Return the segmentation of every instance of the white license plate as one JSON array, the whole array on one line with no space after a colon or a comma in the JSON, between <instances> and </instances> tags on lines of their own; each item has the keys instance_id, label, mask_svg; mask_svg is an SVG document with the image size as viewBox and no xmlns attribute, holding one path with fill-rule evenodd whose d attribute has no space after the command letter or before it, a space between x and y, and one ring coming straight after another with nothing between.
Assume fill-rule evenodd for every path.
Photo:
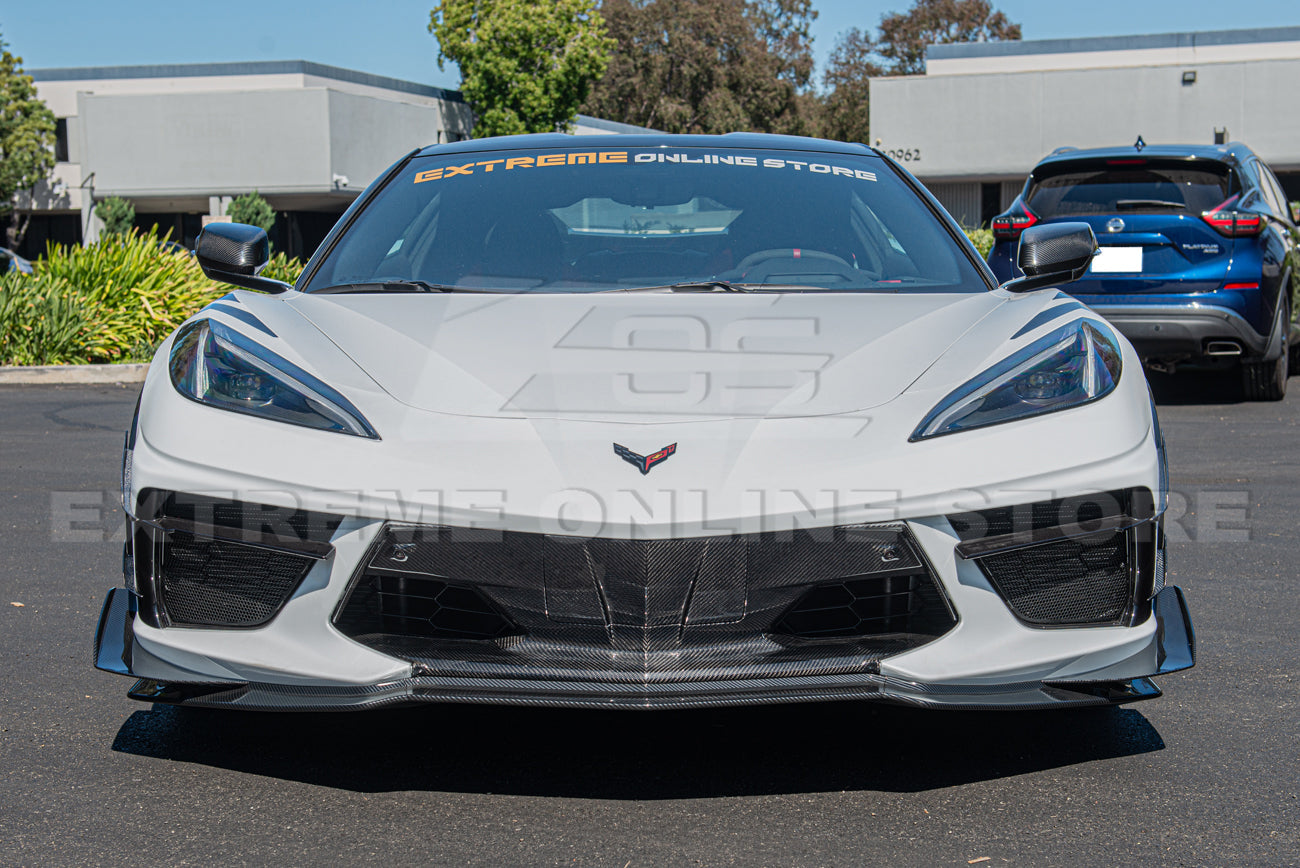
<instances>
[{"instance_id":1,"label":"white license plate","mask_svg":"<svg viewBox=\"0 0 1300 868\"><path fill-rule=\"evenodd\" d=\"M1143 271L1143 248L1139 246L1101 246L1092 262L1090 269L1091 273L1135 273Z\"/></svg>"}]
</instances>

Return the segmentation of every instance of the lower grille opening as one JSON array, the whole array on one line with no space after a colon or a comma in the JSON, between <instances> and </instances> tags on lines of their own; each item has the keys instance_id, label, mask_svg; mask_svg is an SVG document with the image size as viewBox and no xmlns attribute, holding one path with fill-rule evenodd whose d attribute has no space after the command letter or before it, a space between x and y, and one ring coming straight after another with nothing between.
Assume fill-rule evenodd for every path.
<instances>
[{"instance_id":1,"label":"lower grille opening","mask_svg":"<svg viewBox=\"0 0 1300 868\"><path fill-rule=\"evenodd\" d=\"M945 601L926 574L913 572L899 575L857 577L815 587L805 594L773 627L772 633L808 639L831 639L902 634L937 636L947 632L956 622Z\"/></svg>"},{"instance_id":2,"label":"lower grille opening","mask_svg":"<svg viewBox=\"0 0 1300 868\"><path fill-rule=\"evenodd\" d=\"M1140 623L1149 613L1157 575L1163 571L1155 546L1161 521L1155 514L1153 493L1145 488L1131 488L952 515L948 519L963 542L978 540L993 541L996 553L971 555L1015 616L1028 625L1042 627L1130 625ZM996 552L999 540L1024 541L1041 532L1066 537Z\"/></svg>"},{"instance_id":3,"label":"lower grille opening","mask_svg":"<svg viewBox=\"0 0 1300 868\"><path fill-rule=\"evenodd\" d=\"M335 621L340 631L353 638L383 635L416 638L473 640L490 640L517 633L517 627L476 589L454 584L429 576L369 571L362 575L348 596L346 604Z\"/></svg>"},{"instance_id":4,"label":"lower grille opening","mask_svg":"<svg viewBox=\"0 0 1300 868\"><path fill-rule=\"evenodd\" d=\"M153 627L254 628L269 622L290 599L314 564L330 550L329 541L343 518L337 515L151 488L139 492L130 545L132 579L141 598L140 617Z\"/></svg>"},{"instance_id":5,"label":"lower grille opening","mask_svg":"<svg viewBox=\"0 0 1300 868\"><path fill-rule=\"evenodd\" d=\"M304 578L314 562L309 558L269 551L226 541L208 539L177 531L165 536L156 570L159 601L172 624L180 626L231 627L254 627L266 623L278 612Z\"/></svg>"},{"instance_id":6,"label":"lower grille opening","mask_svg":"<svg viewBox=\"0 0 1300 868\"><path fill-rule=\"evenodd\" d=\"M985 557L979 561L990 580L1019 618L1036 625L1118 624L1128 608L1132 594L1132 580L1130 575L1128 533L1112 532Z\"/></svg>"},{"instance_id":7,"label":"lower grille opening","mask_svg":"<svg viewBox=\"0 0 1300 868\"><path fill-rule=\"evenodd\" d=\"M390 524L381 528L333 616L332 623L352 640L392 656L432 666L451 660L517 667L538 673L566 670L601 672L615 679L638 673L712 671L722 667L769 667L789 673L789 666L811 666L814 659L853 658L859 664L927 644L956 624L943 588L903 524L853 525L808 530L671 539L584 538L510 531L487 533L457 527Z\"/></svg>"}]
</instances>

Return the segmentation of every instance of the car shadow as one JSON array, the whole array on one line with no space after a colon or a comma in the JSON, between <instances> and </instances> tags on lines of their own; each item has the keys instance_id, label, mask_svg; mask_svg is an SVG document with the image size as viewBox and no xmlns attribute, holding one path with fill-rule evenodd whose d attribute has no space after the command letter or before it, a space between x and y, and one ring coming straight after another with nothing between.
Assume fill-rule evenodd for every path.
<instances>
[{"instance_id":1,"label":"car shadow","mask_svg":"<svg viewBox=\"0 0 1300 868\"><path fill-rule=\"evenodd\" d=\"M1146 374L1156 406L1177 405L1206 405L1239 404L1245 402L1241 384L1241 374L1236 368L1218 371L1182 370L1172 375L1147 370Z\"/></svg>"},{"instance_id":2,"label":"car shadow","mask_svg":"<svg viewBox=\"0 0 1300 868\"><path fill-rule=\"evenodd\" d=\"M133 713L122 725L111 748L116 752L213 767L363 793L413 790L621 800L652 800L834 791L918 792L1162 750L1165 742L1142 713L1129 708L999 712L926 711L867 703L814 704L646 713L447 705L353 713L280 714L156 706Z\"/></svg>"}]
</instances>

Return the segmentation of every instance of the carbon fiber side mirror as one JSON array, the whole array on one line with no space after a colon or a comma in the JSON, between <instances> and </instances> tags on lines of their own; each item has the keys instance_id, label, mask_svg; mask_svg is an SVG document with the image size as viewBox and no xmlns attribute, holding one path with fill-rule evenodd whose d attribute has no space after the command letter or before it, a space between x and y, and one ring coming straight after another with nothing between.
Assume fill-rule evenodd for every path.
<instances>
[{"instance_id":1,"label":"carbon fiber side mirror","mask_svg":"<svg viewBox=\"0 0 1300 868\"><path fill-rule=\"evenodd\" d=\"M269 259L269 241L265 230L248 224L232 223L212 223L205 227L196 240L195 255L204 273L213 280L268 293L280 293L292 288L288 283L257 276Z\"/></svg>"},{"instance_id":2,"label":"carbon fiber side mirror","mask_svg":"<svg viewBox=\"0 0 1300 868\"><path fill-rule=\"evenodd\" d=\"M1087 270L1098 248L1094 233L1088 223L1071 223L1037 225L1024 230L1020 239L1017 258L1025 277L1007 282L1002 288L1014 292L1023 292L1048 286L1064 284L1079 279Z\"/></svg>"}]
</instances>

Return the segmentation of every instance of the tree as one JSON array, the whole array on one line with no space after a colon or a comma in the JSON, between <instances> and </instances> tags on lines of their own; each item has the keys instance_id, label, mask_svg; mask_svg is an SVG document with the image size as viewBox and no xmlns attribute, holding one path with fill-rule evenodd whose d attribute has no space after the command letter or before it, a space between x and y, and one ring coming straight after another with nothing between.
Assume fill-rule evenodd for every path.
<instances>
[{"instance_id":1,"label":"tree","mask_svg":"<svg viewBox=\"0 0 1300 868\"><path fill-rule=\"evenodd\" d=\"M883 68L872 59L874 51L870 36L857 28L851 28L840 36L830 57L828 66L823 76L823 82L828 91L824 98L823 135L832 139L865 143L869 141L869 79L883 74Z\"/></svg>"},{"instance_id":2,"label":"tree","mask_svg":"<svg viewBox=\"0 0 1300 868\"><path fill-rule=\"evenodd\" d=\"M259 227L269 232L274 225L276 217L274 209L257 191L236 197L227 208L227 213L234 222L243 223Z\"/></svg>"},{"instance_id":3,"label":"tree","mask_svg":"<svg viewBox=\"0 0 1300 868\"><path fill-rule=\"evenodd\" d=\"M22 70L22 58L13 56L0 37L0 217L13 213L15 193L34 188L37 183L48 177L54 166L54 156L56 117L37 95L33 79ZM26 221L9 228L9 247L17 246L25 232Z\"/></svg>"},{"instance_id":4,"label":"tree","mask_svg":"<svg viewBox=\"0 0 1300 868\"><path fill-rule=\"evenodd\" d=\"M884 62L886 74L911 75L923 73L925 49L929 45L972 42L1020 40L1021 26L1010 22L1003 12L994 12L990 0L917 0L907 13L893 13L882 18L879 35L874 42L875 51Z\"/></svg>"},{"instance_id":5,"label":"tree","mask_svg":"<svg viewBox=\"0 0 1300 868\"><path fill-rule=\"evenodd\" d=\"M823 78L823 84L828 90L823 100L824 135L841 140L867 142L869 138L869 79L881 75L911 75L924 73L925 47L936 44L1012 40L1021 39L1021 26L1010 22L1002 12L994 12L990 0L916 0L906 13L893 13L883 16L877 36L854 27L840 35Z\"/></svg>"},{"instance_id":6,"label":"tree","mask_svg":"<svg viewBox=\"0 0 1300 868\"><path fill-rule=\"evenodd\" d=\"M134 228L135 210L133 205L130 201L117 197L108 197L95 205L95 214L104 224L104 235L123 235L131 232Z\"/></svg>"},{"instance_id":7,"label":"tree","mask_svg":"<svg viewBox=\"0 0 1300 868\"><path fill-rule=\"evenodd\" d=\"M720 133L740 130L812 134L815 122L797 89L811 78L811 52L806 29L815 14L806 0L650 0L605 0L602 9L616 46L607 75L595 87L583 110L590 114L676 133Z\"/></svg>"},{"instance_id":8,"label":"tree","mask_svg":"<svg viewBox=\"0 0 1300 868\"><path fill-rule=\"evenodd\" d=\"M769 52L780 61L778 76L800 89L810 85L814 63L812 45L811 26L818 16L810 0L753 0L749 3L750 13L756 25L757 33L763 40Z\"/></svg>"},{"instance_id":9,"label":"tree","mask_svg":"<svg viewBox=\"0 0 1300 868\"><path fill-rule=\"evenodd\" d=\"M605 23L594 0L548 0L542 4L526 0L443 0L430 14L429 30L439 42L438 63L440 70L448 58L457 64L462 74L461 90L476 115L473 132L476 137L553 131L570 128L593 83L605 73L613 43L606 35Z\"/></svg>"}]
</instances>

